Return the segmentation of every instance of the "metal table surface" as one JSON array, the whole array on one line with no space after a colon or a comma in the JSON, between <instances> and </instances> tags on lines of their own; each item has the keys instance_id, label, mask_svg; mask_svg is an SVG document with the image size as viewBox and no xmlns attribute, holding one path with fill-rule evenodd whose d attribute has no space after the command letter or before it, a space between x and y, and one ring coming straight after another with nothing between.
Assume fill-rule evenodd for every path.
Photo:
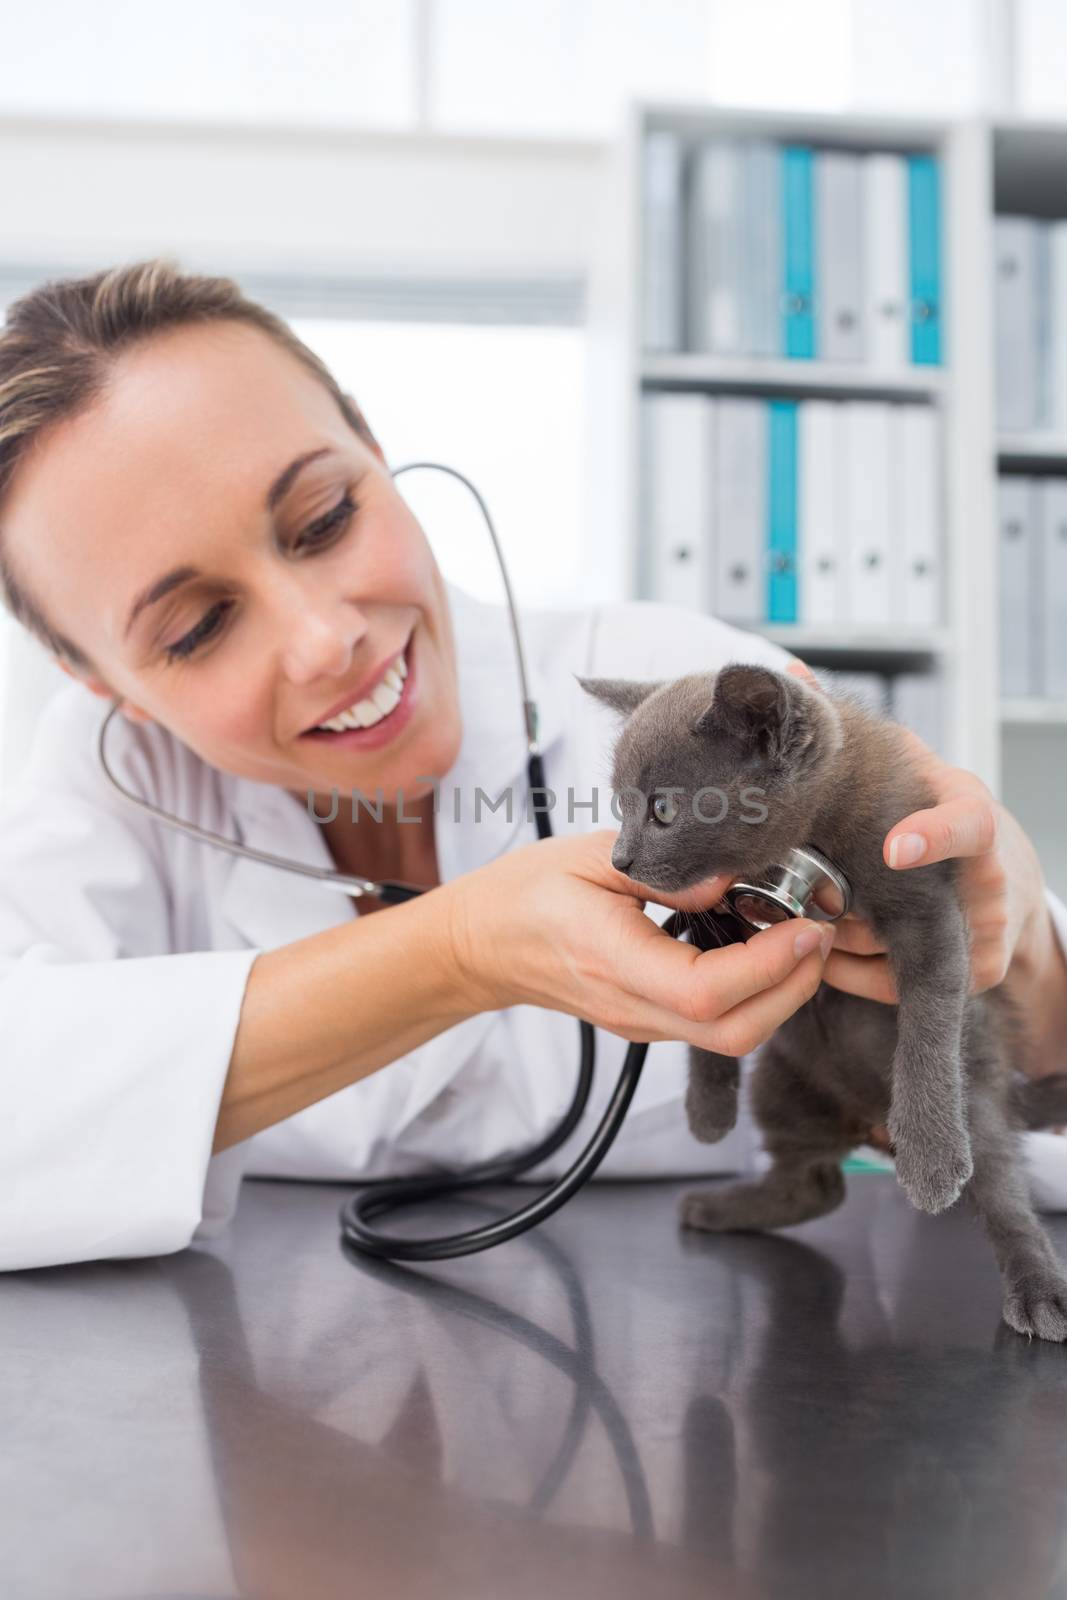
<instances>
[{"instance_id":1,"label":"metal table surface","mask_svg":"<svg viewBox=\"0 0 1067 1600\"><path fill-rule=\"evenodd\" d=\"M136 1597L493 1597L770 1597L994 1597L1067 1596L1067 1346L1031 1344L999 1324L999 1282L987 1243L964 1206L935 1219L913 1213L888 1173L854 1173L841 1211L781 1236L690 1234L675 1224L681 1183L596 1183L533 1235L483 1255L421 1271L353 1264L338 1246L339 1186L247 1182L234 1227L212 1246L157 1259L12 1274L1 1280L0 1591L6 1600ZM449 1206L430 1219L439 1229L473 1215ZM1067 1217L1050 1222L1067 1255Z\"/></svg>"}]
</instances>

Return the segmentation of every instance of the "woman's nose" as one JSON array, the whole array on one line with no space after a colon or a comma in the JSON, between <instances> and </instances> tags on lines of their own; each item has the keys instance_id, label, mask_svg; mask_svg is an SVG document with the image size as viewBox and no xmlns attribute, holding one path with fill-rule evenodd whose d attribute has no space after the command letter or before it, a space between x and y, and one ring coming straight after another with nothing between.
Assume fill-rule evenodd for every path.
<instances>
[{"instance_id":1,"label":"woman's nose","mask_svg":"<svg viewBox=\"0 0 1067 1600\"><path fill-rule=\"evenodd\" d=\"M362 612L351 604L333 599L317 602L305 593L279 622L283 630L282 667L292 682L299 684L310 682L321 676L343 676L349 669L354 650L367 631L367 622Z\"/></svg>"}]
</instances>

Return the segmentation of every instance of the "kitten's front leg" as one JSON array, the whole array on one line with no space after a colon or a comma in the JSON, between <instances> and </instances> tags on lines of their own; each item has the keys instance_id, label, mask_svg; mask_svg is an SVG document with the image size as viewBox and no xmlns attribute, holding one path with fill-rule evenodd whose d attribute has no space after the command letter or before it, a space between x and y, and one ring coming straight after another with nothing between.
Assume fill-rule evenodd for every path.
<instances>
[{"instance_id":1,"label":"kitten's front leg","mask_svg":"<svg viewBox=\"0 0 1067 1600\"><path fill-rule=\"evenodd\" d=\"M893 1143L898 1180L916 1208L935 1214L955 1202L972 1173L973 1165L965 1118L961 1056L962 1019L969 983L969 956L965 923L958 903L953 896L933 915L906 921L903 930L890 939L888 953L898 992L897 1039L892 1068L891 1106L887 1130Z\"/></svg>"},{"instance_id":2,"label":"kitten's front leg","mask_svg":"<svg viewBox=\"0 0 1067 1600\"><path fill-rule=\"evenodd\" d=\"M737 1059L690 1046L688 1084L685 1105L689 1128L700 1142L714 1143L722 1139L735 1125L738 1111L739 1063Z\"/></svg>"}]
</instances>

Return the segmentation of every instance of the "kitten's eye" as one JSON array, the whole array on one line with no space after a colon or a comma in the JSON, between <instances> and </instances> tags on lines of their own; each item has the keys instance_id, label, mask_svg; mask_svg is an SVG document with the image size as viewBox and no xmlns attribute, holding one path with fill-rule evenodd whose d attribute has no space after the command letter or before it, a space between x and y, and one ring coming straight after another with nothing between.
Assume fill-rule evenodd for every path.
<instances>
[{"instance_id":1,"label":"kitten's eye","mask_svg":"<svg viewBox=\"0 0 1067 1600\"><path fill-rule=\"evenodd\" d=\"M665 826L673 822L678 814L678 808L675 798L670 795L656 795L653 800L651 806L651 814L658 823Z\"/></svg>"}]
</instances>

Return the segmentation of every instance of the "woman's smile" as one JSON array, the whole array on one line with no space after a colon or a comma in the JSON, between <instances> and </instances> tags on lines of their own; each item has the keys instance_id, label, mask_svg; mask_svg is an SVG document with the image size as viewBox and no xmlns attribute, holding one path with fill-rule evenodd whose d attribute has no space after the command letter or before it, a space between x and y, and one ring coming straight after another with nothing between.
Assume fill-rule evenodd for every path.
<instances>
[{"instance_id":1,"label":"woman's smile","mask_svg":"<svg viewBox=\"0 0 1067 1600\"><path fill-rule=\"evenodd\" d=\"M335 730L317 726L301 734L300 739L343 749L363 750L380 748L395 739L409 722L417 704L416 674L413 630L404 649L392 658L373 683L370 691L345 704L341 711L351 711L355 716L372 715L377 719L367 725ZM323 720L334 721L338 713L333 712Z\"/></svg>"}]
</instances>

